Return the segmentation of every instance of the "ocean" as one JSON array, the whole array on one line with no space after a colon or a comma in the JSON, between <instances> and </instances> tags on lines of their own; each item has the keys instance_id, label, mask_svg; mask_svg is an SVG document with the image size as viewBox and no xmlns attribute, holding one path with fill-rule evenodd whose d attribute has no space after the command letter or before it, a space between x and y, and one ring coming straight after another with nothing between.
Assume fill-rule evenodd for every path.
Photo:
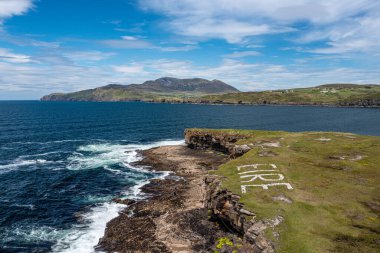
<instances>
[{"instance_id":1,"label":"ocean","mask_svg":"<svg viewBox=\"0 0 380 253\"><path fill-rule=\"evenodd\" d=\"M140 159L137 151L163 145L175 145L183 143L183 132L185 128L195 127L202 128L229 128L298 131L337 131L380 136L380 110L371 108L346 108L297 106L262 106L163 104L132 102L109 103L75 102L5 101L0 101L0 252L95 252L94 247L102 236L107 222L118 215L123 206L112 201L113 198L145 198L138 190L151 179L165 177L168 173L154 172L132 164Z\"/></svg>"}]
</instances>

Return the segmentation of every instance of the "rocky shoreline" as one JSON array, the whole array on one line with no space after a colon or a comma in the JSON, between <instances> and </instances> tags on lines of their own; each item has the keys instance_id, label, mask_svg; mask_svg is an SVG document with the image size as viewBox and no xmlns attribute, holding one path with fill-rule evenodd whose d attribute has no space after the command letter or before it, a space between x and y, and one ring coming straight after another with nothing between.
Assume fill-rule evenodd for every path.
<instances>
[{"instance_id":1,"label":"rocky shoreline","mask_svg":"<svg viewBox=\"0 0 380 253\"><path fill-rule=\"evenodd\" d=\"M142 201L118 200L114 201L125 203L126 207L120 215L108 223L104 236L99 242L97 249L108 252L214 252L232 252L231 247L223 247L223 239L233 245L239 245L239 252L274 252L274 246L264 236L264 230L279 221L255 221L255 214L245 210L243 205L239 201L239 196L221 188L220 180L215 176L209 175L207 171L215 169L229 159L239 156L248 151L247 147L236 145L237 140L245 137L240 135L214 136L186 131L185 136L187 145L171 146L166 146L155 148L141 152L143 159L137 164L158 171L169 171L173 173L163 180L157 179L142 187L141 191L149 197ZM219 247L215 247L219 242Z\"/></svg>"},{"instance_id":2,"label":"rocky shoreline","mask_svg":"<svg viewBox=\"0 0 380 253\"><path fill-rule=\"evenodd\" d=\"M208 212L204 205L205 186L204 181L207 171L222 163L226 160L226 156L212 152L207 152L189 149L185 146L167 146L140 152L145 158L138 164L153 168L157 171L170 171L174 173L163 180L156 179L141 188L142 192L150 196L145 200L129 204L119 216L108 223L104 236L99 243L99 249L109 252L209 252L216 239L224 236L226 232L218 229L217 225L208 219Z\"/></svg>"}]
</instances>

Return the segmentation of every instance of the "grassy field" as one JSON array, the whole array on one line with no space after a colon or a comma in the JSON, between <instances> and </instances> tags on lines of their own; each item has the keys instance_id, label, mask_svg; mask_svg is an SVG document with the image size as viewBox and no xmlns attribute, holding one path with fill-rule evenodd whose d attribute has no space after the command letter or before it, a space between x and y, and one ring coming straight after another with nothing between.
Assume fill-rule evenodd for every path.
<instances>
[{"instance_id":1,"label":"grassy field","mask_svg":"<svg viewBox=\"0 0 380 253\"><path fill-rule=\"evenodd\" d=\"M245 92L216 95L203 96L199 101L211 103L251 104L292 104L315 105L346 105L359 106L368 104L371 105L380 103L380 85L370 85L366 86L362 85L343 85L336 84L332 85L326 85L310 88L305 88L281 90L254 92Z\"/></svg>"},{"instance_id":2,"label":"grassy field","mask_svg":"<svg viewBox=\"0 0 380 253\"><path fill-rule=\"evenodd\" d=\"M278 252L297 253L320 252L340 252L344 253L363 252L379 252L380 246L380 142L380 137L363 136L346 133L324 132L311 132L297 133L266 131L204 130L214 132L232 132L248 135L247 139L239 141L239 144L246 144L252 147L251 151L236 159L231 160L212 173L223 176L223 186L242 196L241 200L247 208L257 214L258 218L273 218L279 215L286 219L278 226L267 231L267 235L277 246ZM236 170L238 166L251 164L276 164L278 172L265 172L269 173L280 173L285 177L281 182L291 183L293 190L289 190L283 186L271 186L267 191L260 187L248 187L246 193L242 194L241 189L242 181L238 173L247 169ZM258 184L271 183L258 180L250 183ZM259 169L270 168L260 167Z\"/></svg>"}]
</instances>

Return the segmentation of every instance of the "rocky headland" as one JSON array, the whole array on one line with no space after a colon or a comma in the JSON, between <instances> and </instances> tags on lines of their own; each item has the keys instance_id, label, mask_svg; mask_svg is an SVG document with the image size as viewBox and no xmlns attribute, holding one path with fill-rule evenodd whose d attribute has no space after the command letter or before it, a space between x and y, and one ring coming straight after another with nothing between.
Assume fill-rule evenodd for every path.
<instances>
[{"instance_id":1,"label":"rocky headland","mask_svg":"<svg viewBox=\"0 0 380 253\"><path fill-rule=\"evenodd\" d=\"M140 189L148 197L141 201L122 200L116 199L115 201L126 204L126 208L119 216L108 223L104 237L100 240L98 248L107 252L209 252L217 250L221 252L233 252L230 244L239 246L240 252L273 252L272 244L263 237L262 232L267 224L251 222L255 215L244 208L243 204L239 203L239 196L221 188L220 181L217 176L208 175L209 170L215 170L221 164L234 157L242 155L247 149L234 144L238 140L245 137L241 135L228 135L212 136L185 132L186 145L160 147L140 152L144 159L137 164L159 171L172 171L171 175L162 180L155 179Z\"/></svg>"},{"instance_id":2,"label":"rocky headland","mask_svg":"<svg viewBox=\"0 0 380 253\"><path fill-rule=\"evenodd\" d=\"M379 177L377 168L379 153L380 141L378 137L362 136L348 133L322 132L294 133L275 131L224 130L190 129L185 131L185 145L160 147L140 152L143 158L138 164L156 171L171 171L170 175L161 180L155 179L141 189L147 198L140 201L122 200L118 199L114 201L126 204L126 208L119 216L108 223L104 236L99 242L98 248L107 252L245 252L261 253L284 252L376 252L380 244L378 217L380 202L378 197L379 187L376 181ZM271 171L272 174L252 174L255 166L270 166L269 170L263 167L256 171ZM239 174L239 167L248 167L252 168L243 172ZM352 185L352 180L358 183Z\"/></svg>"}]
</instances>

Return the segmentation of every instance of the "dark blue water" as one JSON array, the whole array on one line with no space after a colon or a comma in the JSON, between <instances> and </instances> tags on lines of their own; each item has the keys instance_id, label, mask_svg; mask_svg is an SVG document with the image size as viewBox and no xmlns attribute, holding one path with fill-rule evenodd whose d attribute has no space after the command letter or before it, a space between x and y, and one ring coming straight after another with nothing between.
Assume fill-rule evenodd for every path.
<instances>
[{"instance_id":1,"label":"dark blue water","mask_svg":"<svg viewBox=\"0 0 380 253\"><path fill-rule=\"evenodd\" d=\"M134 167L130 164L139 159L136 154L136 150L164 144L175 144L182 139L183 129L191 127L258 129L297 131L340 131L371 135L380 135L380 109L271 106L217 106L178 104L115 103L9 101L0 103L0 252L91 252L102 234L107 221L116 216L121 206L110 201L114 197L140 198L138 187L152 178L163 176L163 174L148 172L142 168Z\"/></svg>"}]
</instances>

